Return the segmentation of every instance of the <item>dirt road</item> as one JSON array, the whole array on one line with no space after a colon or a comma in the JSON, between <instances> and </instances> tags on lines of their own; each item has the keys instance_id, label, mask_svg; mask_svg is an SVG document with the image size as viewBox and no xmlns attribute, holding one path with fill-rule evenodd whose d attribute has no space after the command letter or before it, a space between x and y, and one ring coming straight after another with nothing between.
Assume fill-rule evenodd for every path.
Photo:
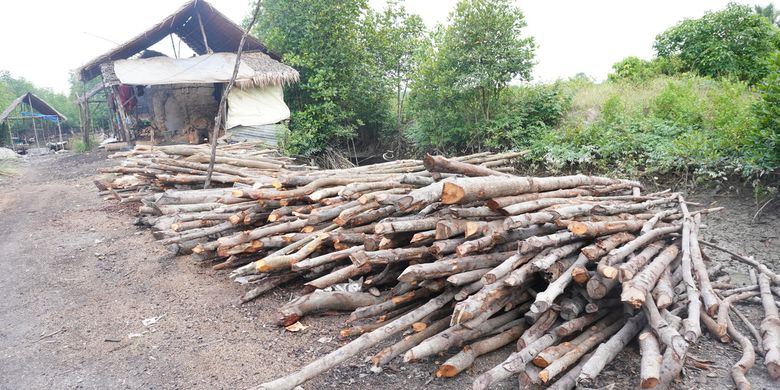
<instances>
[{"instance_id":1,"label":"dirt road","mask_svg":"<svg viewBox=\"0 0 780 390\"><path fill-rule=\"evenodd\" d=\"M209 268L192 264L187 257L173 257L153 241L149 232L133 227L131 213L99 198L90 180L96 168L113 163L100 153L38 157L20 171L21 176L0 183L0 389L98 389L245 388L284 374L344 343L335 336L342 317L328 317L304 320L308 330L295 334L282 332L274 324L274 309L296 295L297 289L278 290L246 306L236 304L242 289ZM729 210L708 219L706 237L747 254L759 256L780 267L780 225L776 208L765 211L758 224L749 223L756 208L749 197L724 197L700 194L699 201L727 206ZM481 360L475 371L454 380L431 380L435 361L390 367L380 374L372 374L358 358L303 387L308 389L329 388L347 389L428 387L433 388L470 388L471 376L501 361L509 351L504 349ZM730 388L728 369L739 353L735 348L719 345L708 339L693 351L697 357L715 361L712 370L690 369L682 387ZM637 354L633 346L603 372L604 385L612 382L629 386L638 373ZM760 358L749 377L759 387L771 388ZM759 306L751 306L749 311L758 325ZM744 273L744 266L728 263L733 272ZM157 317L157 322L146 326L141 321ZM502 388L515 388L515 383L505 383ZM710 253L719 260L725 257Z\"/></svg>"}]
</instances>

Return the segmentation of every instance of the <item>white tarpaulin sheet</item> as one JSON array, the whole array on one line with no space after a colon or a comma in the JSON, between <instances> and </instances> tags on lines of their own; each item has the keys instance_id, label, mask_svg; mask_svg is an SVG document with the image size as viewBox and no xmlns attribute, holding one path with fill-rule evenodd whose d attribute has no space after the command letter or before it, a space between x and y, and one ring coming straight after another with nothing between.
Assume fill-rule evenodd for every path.
<instances>
[{"instance_id":1,"label":"white tarpaulin sheet","mask_svg":"<svg viewBox=\"0 0 780 390\"><path fill-rule=\"evenodd\" d=\"M212 54L180 59L165 57L155 57L143 59L119 60L114 62L114 71L121 83L133 85L150 85L196 83L215 83L228 82L231 78L235 63L236 54L231 53L216 53ZM236 80L250 80L256 72L242 61Z\"/></svg>"},{"instance_id":2,"label":"white tarpaulin sheet","mask_svg":"<svg viewBox=\"0 0 780 390\"><path fill-rule=\"evenodd\" d=\"M269 86L264 88L251 88L242 90L237 88L232 89L228 97L228 110L227 115L226 128L232 128L238 126L253 126L277 123L290 117L290 111L284 100L282 86Z\"/></svg>"}]
</instances>

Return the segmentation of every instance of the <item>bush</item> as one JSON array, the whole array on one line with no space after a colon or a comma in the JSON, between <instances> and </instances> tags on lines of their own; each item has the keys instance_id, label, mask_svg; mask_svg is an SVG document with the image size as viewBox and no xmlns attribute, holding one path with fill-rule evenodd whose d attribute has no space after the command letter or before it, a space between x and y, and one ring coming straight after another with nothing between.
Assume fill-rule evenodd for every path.
<instances>
[{"instance_id":1,"label":"bush","mask_svg":"<svg viewBox=\"0 0 780 390\"><path fill-rule=\"evenodd\" d=\"M761 80L769 71L763 60L771 53L780 47L780 30L764 17L754 13L750 6L731 3L723 10L707 13L699 19L687 19L657 36L654 46L658 57L679 59L683 70L696 72L700 75L717 78L729 77L755 84Z\"/></svg>"},{"instance_id":2,"label":"bush","mask_svg":"<svg viewBox=\"0 0 780 390\"><path fill-rule=\"evenodd\" d=\"M762 99L756 103L753 108L758 124L758 129L748 141L750 160L756 169L767 170L777 169L780 165L780 51L773 54L768 60L769 74L764 81L760 84L758 89Z\"/></svg>"},{"instance_id":3,"label":"bush","mask_svg":"<svg viewBox=\"0 0 780 390\"><path fill-rule=\"evenodd\" d=\"M522 87L512 87L503 96L499 104L500 110L493 120L489 122L485 128L481 141L485 146L500 150L527 148L546 131L562 122L563 114L569 109L571 98L565 94L559 84Z\"/></svg>"},{"instance_id":4,"label":"bush","mask_svg":"<svg viewBox=\"0 0 780 390\"><path fill-rule=\"evenodd\" d=\"M753 156L767 156L776 141L763 135L754 112L758 109L757 97L744 82L718 81L691 76L673 78L660 76L639 84L627 81L585 85L572 98L572 108L560 128L541 133L532 145L532 158L545 163L548 169L578 168L637 175L644 173L692 172L700 177L717 178L738 174L748 178L760 176L778 163L766 160L756 160ZM767 107L777 107L776 103L767 103Z\"/></svg>"}]
</instances>

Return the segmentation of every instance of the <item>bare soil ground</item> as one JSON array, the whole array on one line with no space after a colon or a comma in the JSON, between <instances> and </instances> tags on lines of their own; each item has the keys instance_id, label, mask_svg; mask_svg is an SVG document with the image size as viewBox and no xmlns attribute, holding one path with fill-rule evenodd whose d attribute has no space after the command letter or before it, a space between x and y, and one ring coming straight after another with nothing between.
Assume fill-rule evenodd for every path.
<instances>
[{"instance_id":1,"label":"bare soil ground","mask_svg":"<svg viewBox=\"0 0 780 390\"><path fill-rule=\"evenodd\" d=\"M100 153L38 157L20 169L20 177L0 181L0 386L4 389L98 389L245 388L287 373L346 342L336 337L345 317L337 316L304 319L307 330L292 334L275 327L275 309L297 295L297 288L280 289L244 306L237 304L242 288L229 281L225 274L191 262L188 257L174 257L154 242L149 232L132 226L132 209L99 198L90 180L96 168L112 164ZM699 202L723 206L728 209L706 219L705 238L780 267L780 218L776 206L766 208L756 222L750 222L757 208L750 194L700 193L695 197ZM412 365L392 365L379 374L371 373L361 359L355 359L303 386L308 389L334 388L343 389L392 388L469 388L473 376L500 362L510 352L508 348L481 358L475 369L452 380L433 379L431 374L443 357ZM734 346L721 345L707 336L691 351L696 357L713 362L710 370L688 369L679 388L733 388L727 372L740 353ZM637 347L633 344L601 374L602 383L634 388L639 369ZM770 382L760 357L748 376L756 388L777 388L777 383ZM746 268L711 250L706 253L717 261L726 261L734 280L745 280ZM759 304L741 305L757 326L762 315ZM143 326L142 319L161 317L155 325ZM516 388L516 383L504 383L499 388Z\"/></svg>"}]
</instances>

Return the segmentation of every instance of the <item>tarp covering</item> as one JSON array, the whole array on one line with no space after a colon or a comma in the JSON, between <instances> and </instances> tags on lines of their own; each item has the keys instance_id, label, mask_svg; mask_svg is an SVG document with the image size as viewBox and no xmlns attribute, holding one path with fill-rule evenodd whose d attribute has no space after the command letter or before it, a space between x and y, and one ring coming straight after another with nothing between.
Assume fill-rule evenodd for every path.
<instances>
[{"instance_id":1,"label":"tarp covering","mask_svg":"<svg viewBox=\"0 0 780 390\"><path fill-rule=\"evenodd\" d=\"M228 98L228 107L226 128L229 129L240 125L245 126L254 126L277 123L290 117L290 111L284 101L283 94L283 87L278 86L268 86L264 88L232 89Z\"/></svg>"},{"instance_id":2,"label":"tarp covering","mask_svg":"<svg viewBox=\"0 0 780 390\"><path fill-rule=\"evenodd\" d=\"M184 84L195 83L222 83L230 81L234 68L236 55L232 53L216 53L189 58L154 57L143 59L119 60L114 62L114 72L122 84L138 85ZM236 80L251 80L256 71L242 60Z\"/></svg>"}]
</instances>

